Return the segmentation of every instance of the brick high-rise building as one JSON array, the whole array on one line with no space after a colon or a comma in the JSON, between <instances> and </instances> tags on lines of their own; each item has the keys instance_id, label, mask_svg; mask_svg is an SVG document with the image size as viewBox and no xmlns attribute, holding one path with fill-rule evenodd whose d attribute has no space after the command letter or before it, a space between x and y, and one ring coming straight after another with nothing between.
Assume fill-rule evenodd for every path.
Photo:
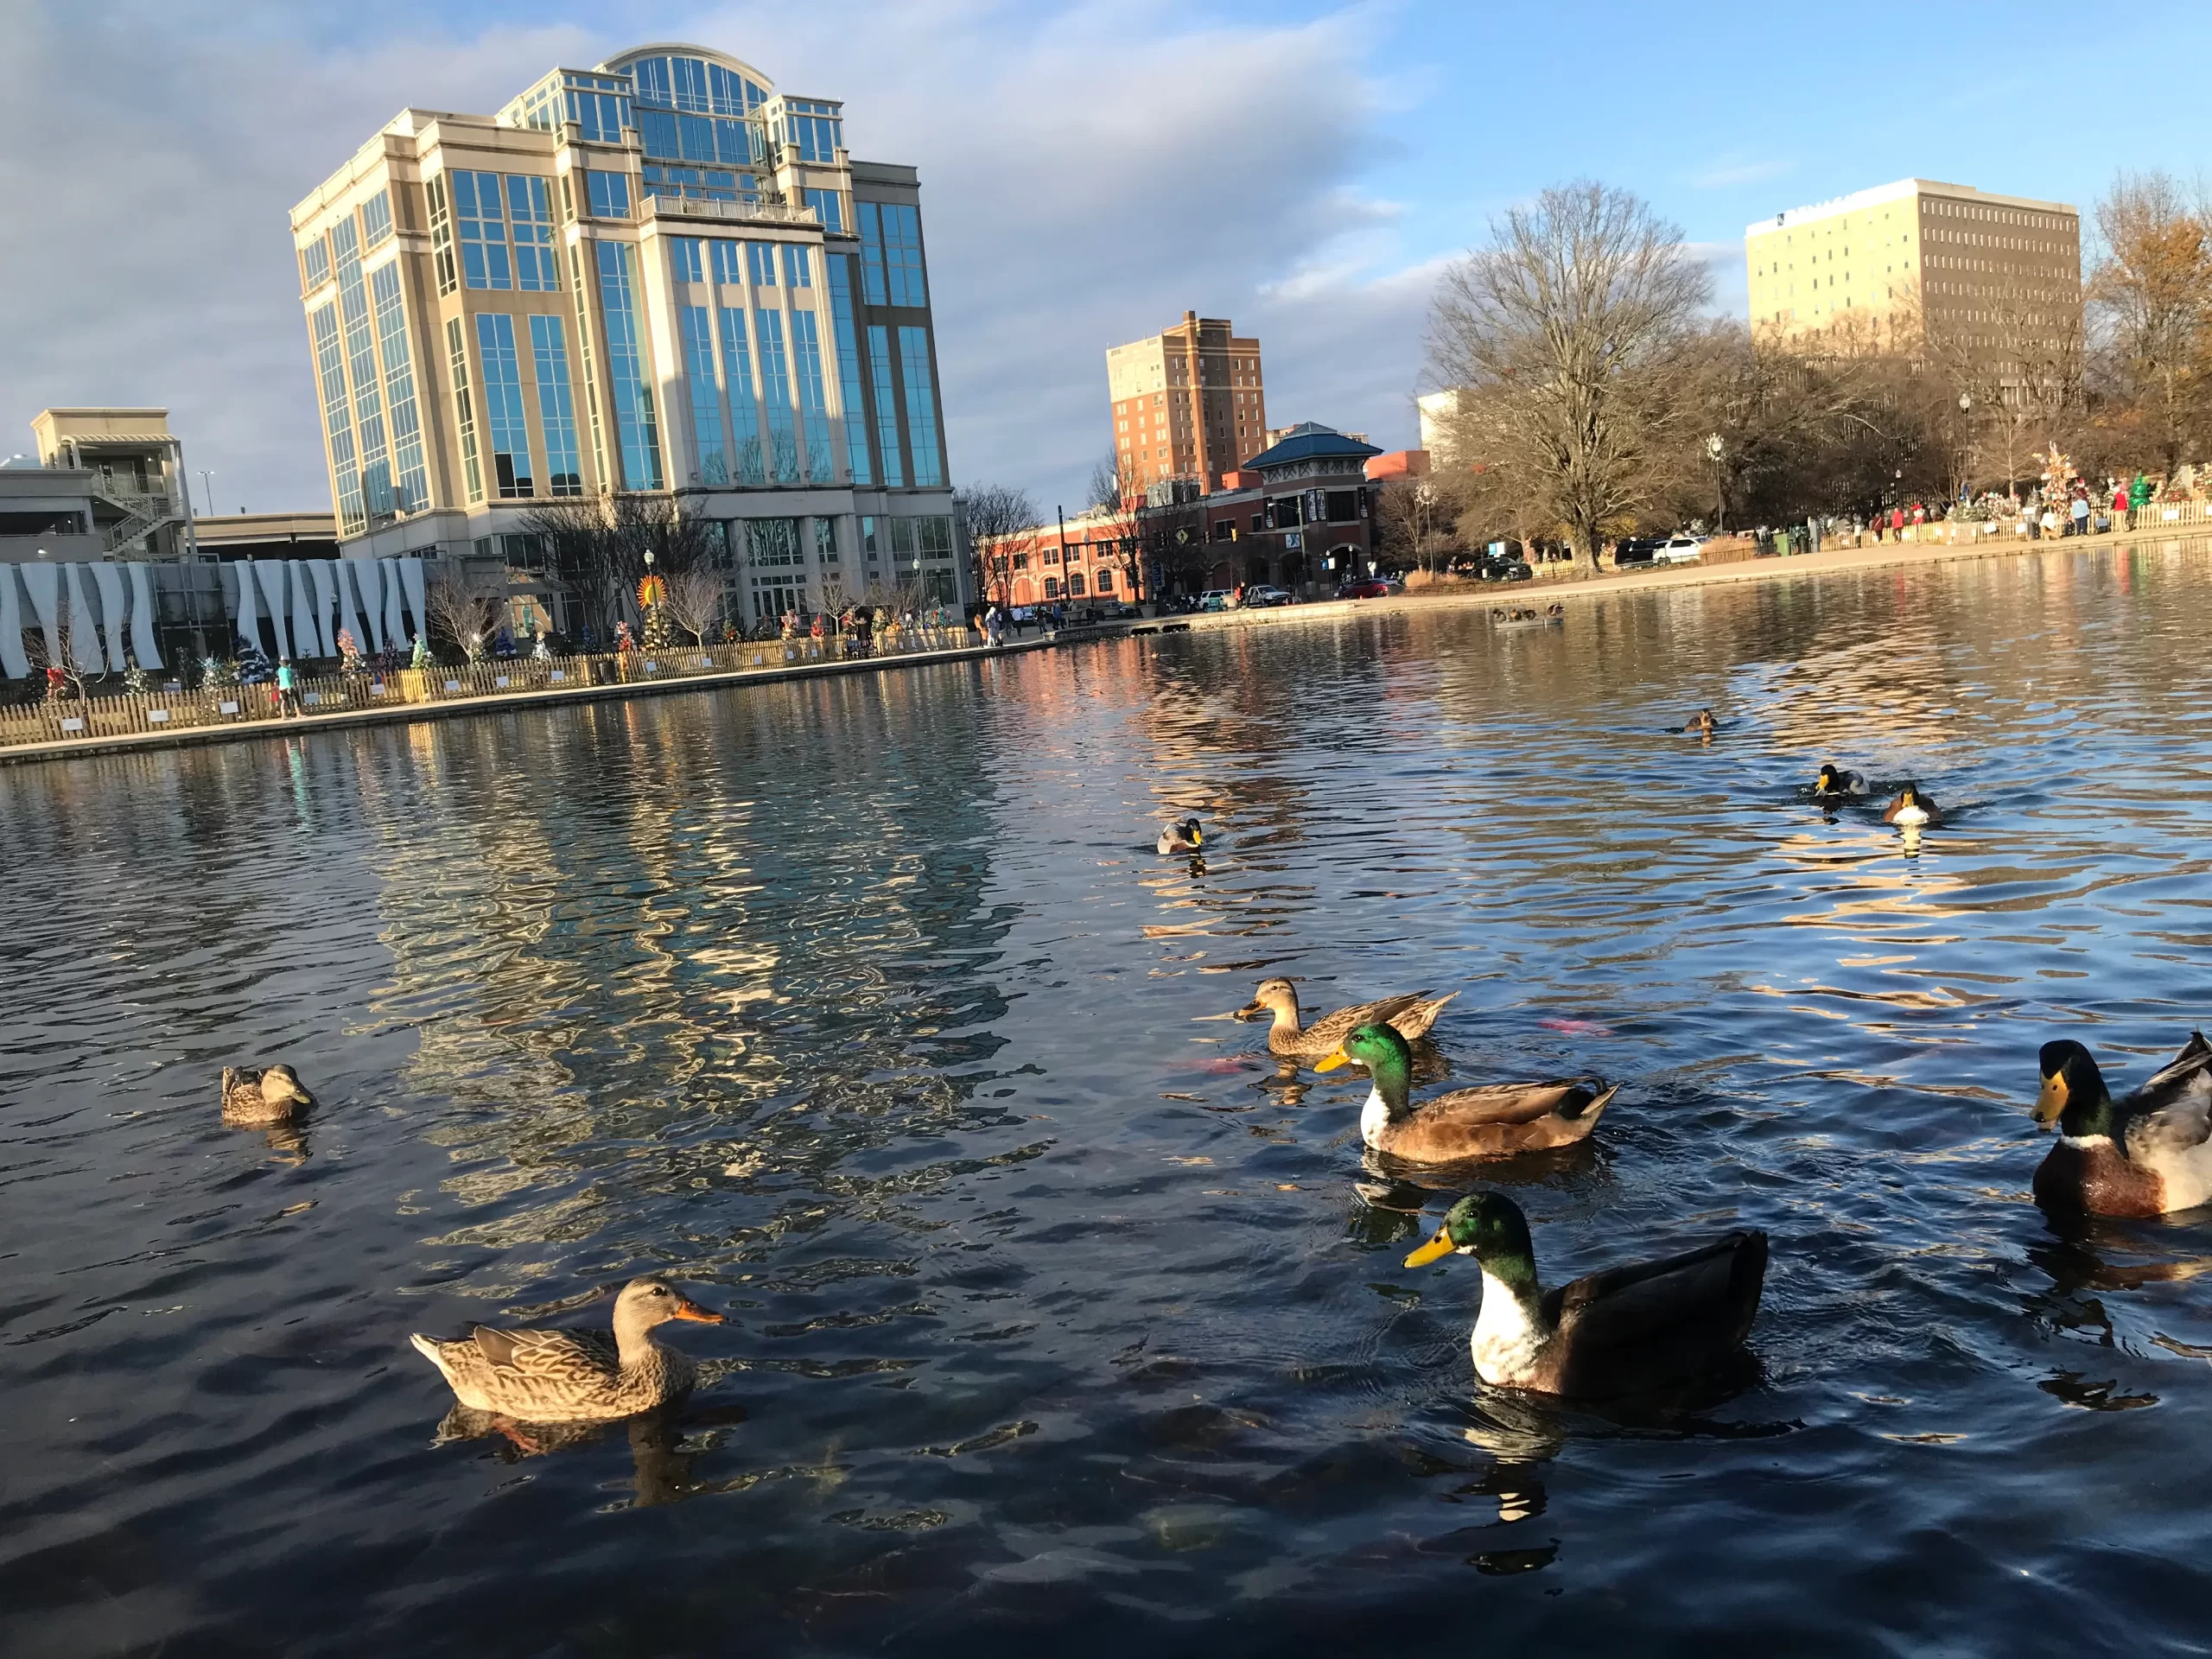
<instances>
[{"instance_id":1,"label":"brick high-rise building","mask_svg":"<svg viewBox=\"0 0 2212 1659\"><path fill-rule=\"evenodd\" d=\"M1168 480L1192 480L1205 493L1221 489L1223 475L1267 448L1264 391L1259 341L1233 335L1230 320L1204 319L1187 310L1182 322L1157 335L1109 349L1107 359L1115 432L1115 453L1124 489L1131 493Z\"/></svg>"}]
</instances>

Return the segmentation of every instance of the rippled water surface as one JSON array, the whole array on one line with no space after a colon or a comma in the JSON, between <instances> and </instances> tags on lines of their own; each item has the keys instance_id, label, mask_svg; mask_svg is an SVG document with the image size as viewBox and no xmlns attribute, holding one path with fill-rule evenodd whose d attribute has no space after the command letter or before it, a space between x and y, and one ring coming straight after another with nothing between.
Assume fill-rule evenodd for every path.
<instances>
[{"instance_id":1,"label":"rippled water surface","mask_svg":"<svg viewBox=\"0 0 2212 1659\"><path fill-rule=\"evenodd\" d=\"M11 1655L925 1653L1357 1651L1953 1653L2201 1651L2212 1630L2212 1224L2201 1216L2059 1233L2029 1201L2037 1046L2069 1029L2133 1081L2210 1014L2205 550L2025 558L1603 601L1552 628L1495 634L1478 613L1397 615L1086 646L971 665L0 772L9 980L0 1038L0 1649ZM1775 1241L1752 1373L1674 1414L1565 1411L1478 1387L1465 1348L1480 1280L1465 1262L1401 1268L1450 1197L1362 1166L1356 1080L1282 1072L1230 1011L1281 972L1316 1007L1408 989L1459 989L1427 1074L1470 1079L1593 1070L1626 1081L1591 1148L1492 1173L1529 1210L1547 1281L1745 1224ZM706 1376L680 1414L557 1445L473 1434L406 1335L518 1319L604 1325L610 1287L652 1269L734 1317L671 1330ZM1965 809L1910 855L1872 810L1823 817L1802 788L1827 758ZM290 1058L321 1099L295 1136L222 1126L221 1065ZM1191 811L1214 830L1202 867L1148 850L1158 823ZM1723 721L1709 747L1673 733L1702 703Z\"/></svg>"}]
</instances>

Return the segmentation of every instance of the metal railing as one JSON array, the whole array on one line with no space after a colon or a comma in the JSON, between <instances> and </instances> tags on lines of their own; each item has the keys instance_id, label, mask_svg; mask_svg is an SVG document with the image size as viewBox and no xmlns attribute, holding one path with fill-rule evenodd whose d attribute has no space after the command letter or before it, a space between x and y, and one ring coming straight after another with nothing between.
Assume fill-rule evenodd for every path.
<instances>
[{"instance_id":1,"label":"metal railing","mask_svg":"<svg viewBox=\"0 0 2212 1659\"><path fill-rule=\"evenodd\" d=\"M320 715L588 688L734 679L809 664L861 661L892 664L978 645L982 637L963 627L890 629L865 641L837 635L753 641L589 656L494 659L465 665L384 670L365 667L357 674L296 677L291 707L283 705L273 683L110 693L95 684L88 695L0 705L0 747L221 726L310 724Z\"/></svg>"},{"instance_id":2,"label":"metal railing","mask_svg":"<svg viewBox=\"0 0 2212 1659\"><path fill-rule=\"evenodd\" d=\"M816 226L819 222L816 209L808 206L795 207L781 203L731 201L649 194L639 197L639 217L704 219L731 221Z\"/></svg>"}]
</instances>

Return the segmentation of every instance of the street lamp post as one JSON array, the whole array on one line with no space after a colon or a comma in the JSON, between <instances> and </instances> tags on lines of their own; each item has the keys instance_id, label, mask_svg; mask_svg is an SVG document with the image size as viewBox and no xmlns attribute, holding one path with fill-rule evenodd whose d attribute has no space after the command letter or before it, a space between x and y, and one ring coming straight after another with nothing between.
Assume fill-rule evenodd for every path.
<instances>
[{"instance_id":1,"label":"street lamp post","mask_svg":"<svg viewBox=\"0 0 2212 1659\"><path fill-rule=\"evenodd\" d=\"M1715 535L1725 534L1725 476L1722 470L1724 450L1723 440L1717 433L1707 436L1705 446L1706 451L1713 466L1716 483L1716 512Z\"/></svg>"}]
</instances>

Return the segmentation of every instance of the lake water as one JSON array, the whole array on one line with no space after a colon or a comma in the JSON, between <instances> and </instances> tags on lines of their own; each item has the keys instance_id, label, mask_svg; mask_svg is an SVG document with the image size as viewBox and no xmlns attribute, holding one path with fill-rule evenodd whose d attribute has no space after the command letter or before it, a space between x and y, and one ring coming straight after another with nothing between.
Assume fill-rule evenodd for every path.
<instances>
[{"instance_id":1,"label":"lake water","mask_svg":"<svg viewBox=\"0 0 2212 1659\"><path fill-rule=\"evenodd\" d=\"M2030 1201L2037 1045L2070 1031L2132 1083L2212 1012L2204 549L2032 557L1611 599L1526 632L1463 611L1131 640L966 665L0 772L10 976L0 1031L0 1649L10 1655L962 1653L1524 1651L1659 1654L2202 1650L2212 1599L2212 1221L2053 1227ZM1425 1076L1605 1074L1626 1083L1590 1148L1488 1173L1528 1209L1546 1282L1749 1224L1774 1239L1752 1369L1671 1413L1569 1411L1478 1387L1465 1347L1480 1281L1467 1262L1402 1268L1452 1196L1363 1167L1357 1074L1283 1074L1232 1010L1272 973L1298 976L1309 1008L1417 988L1459 989ZM543 1451L441 1429L451 1397L406 1335L525 1320L605 1325L607 1291L638 1272L664 1272L733 1322L669 1328L707 1376L680 1415ZM1964 809L1910 855L1872 810L1823 816L1802 787L1830 758ZM215 1106L222 1065L289 1058L321 1100L296 1138L225 1128ZM1213 830L1202 867L1148 850L1159 823L1194 812ZM1700 704L1723 721L1710 746L1673 732Z\"/></svg>"}]
</instances>

